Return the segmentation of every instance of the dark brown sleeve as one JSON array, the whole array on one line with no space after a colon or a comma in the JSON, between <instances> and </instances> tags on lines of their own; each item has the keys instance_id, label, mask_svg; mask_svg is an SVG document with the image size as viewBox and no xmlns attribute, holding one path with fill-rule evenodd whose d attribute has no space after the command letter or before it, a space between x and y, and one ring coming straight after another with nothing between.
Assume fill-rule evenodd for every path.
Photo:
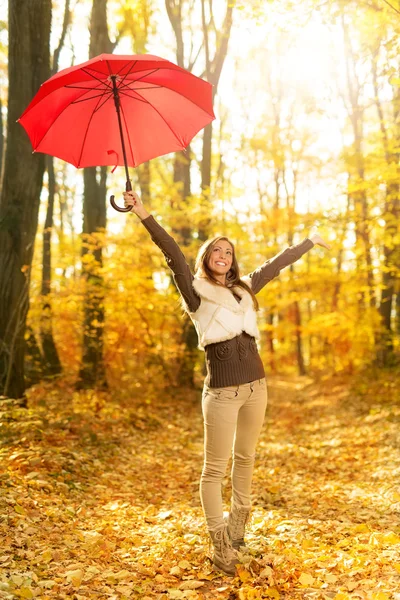
<instances>
[{"instance_id":1,"label":"dark brown sleeve","mask_svg":"<svg viewBox=\"0 0 400 600\"><path fill-rule=\"evenodd\" d=\"M277 276L283 268L294 263L299 259L315 245L310 239L307 238L300 243L287 248L271 259L267 260L264 264L248 275L251 279L251 286L254 293L256 294L270 281Z\"/></svg>"},{"instance_id":2,"label":"dark brown sleeve","mask_svg":"<svg viewBox=\"0 0 400 600\"><path fill-rule=\"evenodd\" d=\"M161 250L165 256L168 267L172 270L174 280L178 289L190 312L194 312L200 307L200 299L194 291L192 284L194 277L181 250L176 242L154 218L151 214L150 216L141 221L150 234L153 241Z\"/></svg>"}]
</instances>

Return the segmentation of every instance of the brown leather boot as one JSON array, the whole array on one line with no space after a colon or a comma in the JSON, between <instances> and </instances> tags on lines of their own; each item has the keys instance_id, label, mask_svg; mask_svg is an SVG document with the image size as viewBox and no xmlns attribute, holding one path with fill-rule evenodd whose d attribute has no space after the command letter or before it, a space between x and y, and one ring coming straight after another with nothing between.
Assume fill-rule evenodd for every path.
<instances>
[{"instance_id":1,"label":"brown leather boot","mask_svg":"<svg viewBox=\"0 0 400 600\"><path fill-rule=\"evenodd\" d=\"M243 552L248 552L249 548L245 544L244 538L245 528L250 516L251 506L243 506L232 503L230 512L227 521L227 527L228 533L232 546L235 550L239 550Z\"/></svg>"},{"instance_id":2,"label":"brown leather boot","mask_svg":"<svg viewBox=\"0 0 400 600\"><path fill-rule=\"evenodd\" d=\"M233 549L231 542L228 536L226 524L225 524L209 532L210 534L214 550L213 557L213 564L224 572L229 575L235 575L236 569L236 564L240 563L236 550Z\"/></svg>"}]
</instances>

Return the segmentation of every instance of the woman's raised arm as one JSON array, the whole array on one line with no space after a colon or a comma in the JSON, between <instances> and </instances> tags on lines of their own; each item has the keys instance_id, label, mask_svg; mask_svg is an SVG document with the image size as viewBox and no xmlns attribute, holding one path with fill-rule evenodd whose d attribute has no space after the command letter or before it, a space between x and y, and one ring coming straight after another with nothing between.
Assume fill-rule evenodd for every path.
<instances>
[{"instance_id":1,"label":"woman's raised arm","mask_svg":"<svg viewBox=\"0 0 400 600\"><path fill-rule=\"evenodd\" d=\"M135 192L132 191L123 193L125 206L131 206L131 212L134 212L140 219L144 226L150 234L153 241L161 250L165 256L168 267L171 269L176 286L190 312L195 312L200 305L200 299L195 293L192 285L193 275L180 248L176 242L145 208L139 196Z\"/></svg>"},{"instance_id":2,"label":"woman's raised arm","mask_svg":"<svg viewBox=\"0 0 400 600\"><path fill-rule=\"evenodd\" d=\"M274 278L279 275L280 271L287 266L292 264L298 260L315 245L320 245L328 249L332 248L326 243L320 235L315 234L296 245L290 246L274 257L266 262L247 276L251 279L251 283L252 291L256 294L270 281Z\"/></svg>"}]
</instances>

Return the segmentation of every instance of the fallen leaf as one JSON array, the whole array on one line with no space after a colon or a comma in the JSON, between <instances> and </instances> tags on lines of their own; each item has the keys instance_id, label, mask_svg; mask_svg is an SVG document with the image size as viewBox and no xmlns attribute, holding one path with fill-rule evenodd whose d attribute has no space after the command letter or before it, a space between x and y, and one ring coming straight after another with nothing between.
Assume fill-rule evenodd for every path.
<instances>
[{"instance_id":1,"label":"fallen leaf","mask_svg":"<svg viewBox=\"0 0 400 600\"><path fill-rule=\"evenodd\" d=\"M302 573L299 578L299 583L304 586L313 585L315 578L311 575L306 573Z\"/></svg>"},{"instance_id":2,"label":"fallen leaf","mask_svg":"<svg viewBox=\"0 0 400 600\"><path fill-rule=\"evenodd\" d=\"M183 592L177 589L168 589L167 591L170 598L174 600L183 598L185 597Z\"/></svg>"},{"instance_id":3,"label":"fallen leaf","mask_svg":"<svg viewBox=\"0 0 400 600\"><path fill-rule=\"evenodd\" d=\"M34 598L34 595L32 591L29 587L21 587L19 591L18 590L18 595L23 598L30 599Z\"/></svg>"},{"instance_id":4,"label":"fallen leaf","mask_svg":"<svg viewBox=\"0 0 400 600\"><path fill-rule=\"evenodd\" d=\"M279 592L278 591L276 588L267 588L269 589L265 592L267 597L272 598L275 600L279 600L280 596Z\"/></svg>"},{"instance_id":5,"label":"fallen leaf","mask_svg":"<svg viewBox=\"0 0 400 600\"><path fill-rule=\"evenodd\" d=\"M180 590L193 590L198 588L204 586L204 582L200 581L193 580L189 580L181 583L179 587Z\"/></svg>"},{"instance_id":6,"label":"fallen leaf","mask_svg":"<svg viewBox=\"0 0 400 600\"><path fill-rule=\"evenodd\" d=\"M80 569L76 570L72 570L66 572L67 581L71 583L75 587L79 587L81 584L83 577L83 571Z\"/></svg>"},{"instance_id":7,"label":"fallen leaf","mask_svg":"<svg viewBox=\"0 0 400 600\"><path fill-rule=\"evenodd\" d=\"M251 573L242 565L238 564L236 568L239 577L243 584L253 579L253 577Z\"/></svg>"}]
</instances>

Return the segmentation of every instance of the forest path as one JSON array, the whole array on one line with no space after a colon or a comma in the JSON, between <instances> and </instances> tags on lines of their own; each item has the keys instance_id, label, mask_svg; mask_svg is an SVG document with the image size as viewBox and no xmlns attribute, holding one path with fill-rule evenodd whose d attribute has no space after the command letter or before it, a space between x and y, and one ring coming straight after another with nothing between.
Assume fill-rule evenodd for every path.
<instances>
[{"instance_id":1,"label":"forest path","mask_svg":"<svg viewBox=\"0 0 400 600\"><path fill-rule=\"evenodd\" d=\"M231 579L214 571L205 556L208 551L208 540L198 497L198 481L202 465L202 423L199 395L192 392L157 399L140 395L133 401L110 400L106 394L75 392L66 384L38 386L31 391L28 411L9 401L2 401L1 500L0 598L118 598L199 598L246 599L263 598L356 598L376 600L400 599L400 488L400 404L396 399L398 378L380 374L371 382L359 381L356 395L346 378L336 377L317 383L307 378L268 377L269 403L265 425L259 442L253 488L253 514L247 538L255 556L240 567L238 577ZM230 491L228 478L223 493L228 504Z\"/></svg>"}]
</instances>

